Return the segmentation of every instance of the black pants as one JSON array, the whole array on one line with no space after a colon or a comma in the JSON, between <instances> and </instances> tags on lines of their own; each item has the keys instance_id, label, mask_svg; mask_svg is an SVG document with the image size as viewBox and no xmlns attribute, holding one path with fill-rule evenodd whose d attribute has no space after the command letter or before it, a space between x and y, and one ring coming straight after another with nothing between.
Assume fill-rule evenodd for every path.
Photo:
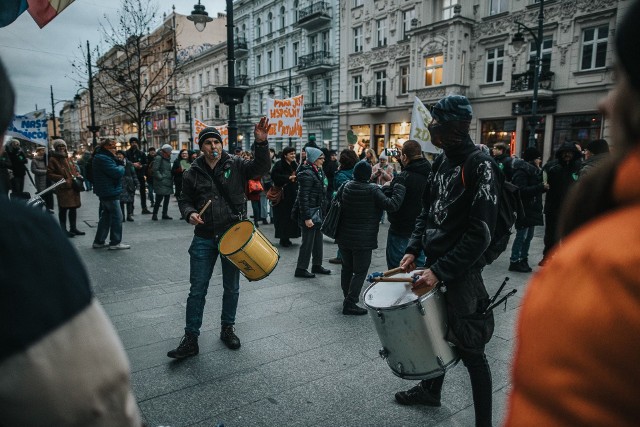
<instances>
[{"instance_id":1,"label":"black pants","mask_svg":"<svg viewBox=\"0 0 640 427\"><path fill-rule=\"evenodd\" d=\"M464 365L468 370L471 382L476 424L477 427L492 427L492 379L489 365L483 350L475 351L466 351L458 348L457 351ZM429 380L422 380L422 387L430 392L434 395L440 397L445 375L440 376Z\"/></svg>"},{"instance_id":2,"label":"black pants","mask_svg":"<svg viewBox=\"0 0 640 427\"><path fill-rule=\"evenodd\" d=\"M323 238L319 227L309 228L304 225L301 227L302 237L302 241L298 256L297 267L299 269L307 269L312 257L312 266L319 266L322 264L323 250Z\"/></svg>"},{"instance_id":3,"label":"black pants","mask_svg":"<svg viewBox=\"0 0 640 427\"><path fill-rule=\"evenodd\" d=\"M59 207L59 221L62 228L66 230L66 223L67 211L68 213L70 230L76 230L77 228L76 224L77 218L77 213L76 208L65 208Z\"/></svg>"},{"instance_id":4,"label":"black pants","mask_svg":"<svg viewBox=\"0 0 640 427\"><path fill-rule=\"evenodd\" d=\"M140 198L142 209L143 210L147 210L146 192L145 177L144 173L140 174L136 174L140 185L139 192L140 190ZM132 205L132 210L133 208L133 203Z\"/></svg>"},{"instance_id":5,"label":"black pants","mask_svg":"<svg viewBox=\"0 0 640 427\"><path fill-rule=\"evenodd\" d=\"M155 200L155 202L153 210L153 216L157 216L161 202L163 203L162 216L164 217L168 215L168 209L170 197L170 195L166 195L160 196L161 195L156 195Z\"/></svg>"},{"instance_id":6,"label":"black pants","mask_svg":"<svg viewBox=\"0 0 640 427\"><path fill-rule=\"evenodd\" d=\"M559 240L557 235L558 217L558 213L549 213L545 215L545 224L544 243L543 256L546 256L549 251L557 244Z\"/></svg>"},{"instance_id":7,"label":"black pants","mask_svg":"<svg viewBox=\"0 0 640 427\"><path fill-rule=\"evenodd\" d=\"M127 217L132 215L133 213L133 209L134 205L133 201L131 202L122 202L121 200L120 204L123 220ZM125 214L125 206L126 208L126 217Z\"/></svg>"},{"instance_id":8,"label":"black pants","mask_svg":"<svg viewBox=\"0 0 640 427\"><path fill-rule=\"evenodd\" d=\"M354 250L339 244L339 248L342 258L341 281L341 285L344 297L350 302L355 303L359 302L359 296L371 262L372 254L372 250Z\"/></svg>"}]
</instances>

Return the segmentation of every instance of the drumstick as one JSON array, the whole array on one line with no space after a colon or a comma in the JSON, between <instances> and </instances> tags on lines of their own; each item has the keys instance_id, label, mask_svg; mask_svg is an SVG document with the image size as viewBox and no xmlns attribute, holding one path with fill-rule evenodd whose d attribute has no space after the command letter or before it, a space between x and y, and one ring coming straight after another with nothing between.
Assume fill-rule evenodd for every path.
<instances>
[{"instance_id":1,"label":"drumstick","mask_svg":"<svg viewBox=\"0 0 640 427\"><path fill-rule=\"evenodd\" d=\"M206 210L210 205L212 201L210 200L208 200L204 206L199 212L199 216L202 217L202 216Z\"/></svg>"},{"instance_id":2,"label":"drumstick","mask_svg":"<svg viewBox=\"0 0 640 427\"><path fill-rule=\"evenodd\" d=\"M382 277L378 278L373 278L373 281L380 282L400 282L413 283L414 279L410 277L408 278L395 278Z\"/></svg>"},{"instance_id":3,"label":"drumstick","mask_svg":"<svg viewBox=\"0 0 640 427\"><path fill-rule=\"evenodd\" d=\"M404 272L404 270L402 267L398 267L393 269L392 269L382 273L384 278L385 277L391 276L393 275Z\"/></svg>"}]
</instances>

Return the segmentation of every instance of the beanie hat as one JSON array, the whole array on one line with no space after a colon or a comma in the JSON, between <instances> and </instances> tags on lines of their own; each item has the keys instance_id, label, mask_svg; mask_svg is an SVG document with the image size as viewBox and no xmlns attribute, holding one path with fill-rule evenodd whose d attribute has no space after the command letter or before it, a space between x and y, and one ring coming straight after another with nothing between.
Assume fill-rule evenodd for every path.
<instances>
[{"instance_id":1,"label":"beanie hat","mask_svg":"<svg viewBox=\"0 0 640 427\"><path fill-rule=\"evenodd\" d=\"M139 143L139 139L136 137L132 137L129 139L129 143L131 144L135 142L135 143Z\"/></svg>"},{"instance_id":2,"label":"beanie hat","mask_svg":"<svg viewBox=\"0 0 640 427\"><path fill-rule=\"evenodd\" d=\"M541 154L539 150L537 148L533 147L529 147L524 150L522 157L523 160L529 162L539 158L541 158Z\"/></svg>"},{"instance_id":3,"label":"beanie hat","mask_svg":"<svg viewBox=\"0 0 640 427\"><path fill-rule=\"evenodd\" d=\"M450 95L443 98L432 107L431 115L439 122L460 121L465 121L470 122L473 114L471 106L468 100L465 96L457 95Z\"/></svg>"},{"instance_id":4,"label":"beanie hat","mask_svg":"<svg viewBox=\"0 0 640 427\"><path fill-rule=\"evenodd\" d=\"M310 146L305 148L306 153L308 162L313 163L319 158L324 155L322 151L320 149L312 147L311 148Z\"/></svg>"},{"instance_id":5,"label":"beanie hat","mask_svg":"<svg viewBox=\"0 0 640 427\"><path fill-rule=\"evenodd\" d=\"M640 2L634 1L624 16L621 22L616 29L616 48L618 61L626 73L629 80L635 89L640 91L640 58L637 54L637 42L640 37L640 26L637 24L640 19Z\"/></svg>"},{"instance_id":6,"label":"beanie hat","mask_svg":"<svg viewBox=\"0 0 640 427\"><path fill-rule=\"evenodd\" d=\"M361 160L355 165L353 173L354 180L362 182L367 182L370 180L372 172L372 168L370 164L365 160Z\"/></svg>"},{"instance_id":7,"label":"beanie hat","mask_svg":"<svg viewBox=\"0 0 640 427\"><path fill-rule=\"evenodd\" d=\"M379 160L388 160L388 158L386 154L382 153L381 155L380 153Z\"/></svg>"},{"instance_id":8,"label":"beanie hat","mask_svg":"<svg viewBox=\"0 0 640 427\"><path fill-rule=\"evenodd\" d=\"M222 142L222 137L220 133L215 127L210 126L201 130L198 136L198 145L202 145L206 139L210 138L214 138L221 142Z\"/></svg>"},{"instance_id":9,"label":"beanie hat","mask_svg":"<svg viewBox=\"0 0 640 427\"><path fill-rule=\"evenodd\" d=\"M173 149L173 147L172 146L168 144L164 144L161 148L163 151L171 153Z\"/></svg>"},{"instance_id":10,"label":"beanie hat","mask_svg":"<svg viewBox=\"0 0 640 427\"><path fill-rule=\"evenodd\" d=\"M56 147L62 146L67 147L67 145L65 141L61 139L56 139L54 140L53 141L53 146L54 150L58 148Z\"/></svg>"},{"instance_id":11,"label":"beanie hat","mask_svg":"<svg viewBox=\"0 0 640 427\"><path fill-rule=\"evenodd\" d=\"M609 152L609 147L607 141L603 139L597 139L591 141L587 143L585 149L596 155L598 154L607 153Z\"/></svg>"}]
</instances>

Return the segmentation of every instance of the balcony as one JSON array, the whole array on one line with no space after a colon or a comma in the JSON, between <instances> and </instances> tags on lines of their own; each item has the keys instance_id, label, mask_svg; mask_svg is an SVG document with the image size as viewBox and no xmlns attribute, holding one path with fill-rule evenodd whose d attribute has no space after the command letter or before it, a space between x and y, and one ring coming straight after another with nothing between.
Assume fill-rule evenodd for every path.
<instances>
[{"instance_id":1,"label":"balcony","mask_svg":"<svg viewBox=\"0 0 640 427\"><path fill-rule=\"evenodd\" d=\"M386 109L386 95L378 94L370 96L362 96L361 102L362 108L371 112L382 111Z\"/></svg>"},{"instance_id":2,"label":"balcony","mask_svg":"<svg viewBox=\"0 0 640 427\"><path fill-rule=\"evenodd\" d=\"M511 83L511 92L522 92L533 91L534 77L533 69L526 72L517 74L512 74ZM540 74L539 83L539 91L547 91L551 92L554 74L554 72L542 70Z\"/></svg>"},{"instance_id":3,"label":"balcony","mask_svg":"<svg viewBox=\"0 0 640 427\"><path fill-rule=\"evenodd\" d=\"M299 57L298 62L298 72L305 75L320 73L329 71L334 68L331 58L331 53L326 51L320 51Z\"/></svg>"},{"instance_id":4,"label":"balcony","mask_svg":"<svg viewBox=\"0 0 640 427\"><path fill-rule=\"evenodd\" d=\"M234 50L237 57L243 57L247 55L248 53L248 46L247 41L245 37L235 37L234 42Z\"/></svg>"},{"instance_id":5,"label":"balcony","mask_svg":"<svg viewBox=\"0 0 640 427\"><path fill-rule=\"evenodd\" d=\"M307 7L300 9L298 13L298 18L294 26L309 30L313 30L318 28L331 22L331 17L329 3L325 2L318 2Z\"/></svg>"},{"instance_id":6,"label":"balcony","mask_svg":"<svg viewBox=\"0 0 640 427\"><path fill-rule=\"evenodd\" d=\"M249 85L249 76L247 75L236 75L235 80L235 85L241 87L248 87Z\"/></svg>"},{"instance_id":7,"label":"balcony","mask_svg":"<svg viewBox=\"0 0 640 427\"><path fill-rule=\"evenodd\" d=\"M321 102L315 103L305 103L304 108L304 118L325 119L329 119L335 117L335 113L332 109L331 104L326 102Z\"/></svg>"}]
</instances>

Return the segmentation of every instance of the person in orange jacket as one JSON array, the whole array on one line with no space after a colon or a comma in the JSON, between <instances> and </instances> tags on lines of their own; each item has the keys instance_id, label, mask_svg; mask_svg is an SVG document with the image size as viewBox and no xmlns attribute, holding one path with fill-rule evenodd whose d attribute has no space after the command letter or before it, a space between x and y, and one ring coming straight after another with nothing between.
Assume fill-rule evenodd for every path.
<instances>
[{"instance_id":1,"label":"person in orange jacket","mask_svg":"<svg viewBox=\"0 0 640 427\"><path fill-rule=\"evenodd\" d=\"M637 41L640 37L640 0L634 0L616 31L617 62L615 87L599 105L611 126L610 136L616 151L580 181L568 200L561 217L560 228L563 239L545 268L535 275L529 286L520 314L518 340L512 374L513 386L509 399L505 426L637 426L640 419L640 395L637 390L640 379L638 366L640 326L640 53L637 48Z\"/></svg>"}]
</instances>

